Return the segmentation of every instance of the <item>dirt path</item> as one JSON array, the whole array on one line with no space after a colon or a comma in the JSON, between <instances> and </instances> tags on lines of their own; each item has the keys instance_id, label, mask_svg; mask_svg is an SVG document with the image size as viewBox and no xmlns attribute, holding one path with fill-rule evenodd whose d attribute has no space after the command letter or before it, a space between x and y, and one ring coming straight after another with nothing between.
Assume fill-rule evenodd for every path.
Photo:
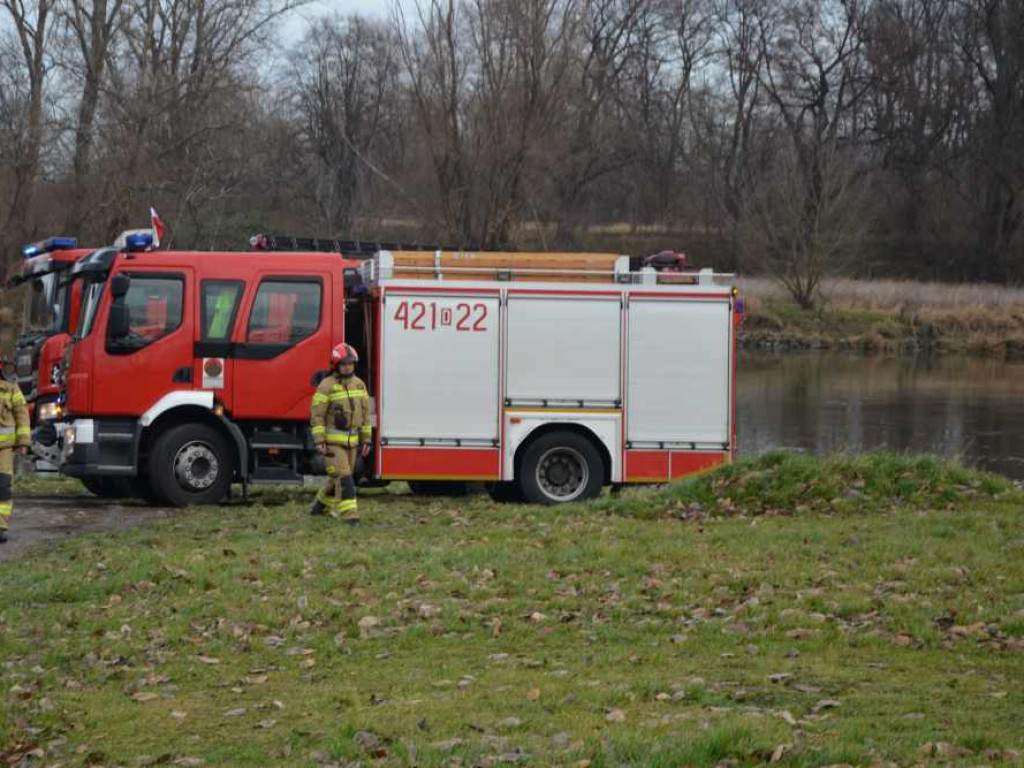
<instances>
[{"instance_id":1,"label":"dirt path","mask_svg":"<svg viewBox=\"0 0 1024 768\"><path fill-rule=\"evenodd\" d=\"M28 497L22 496L15 499L15 509L10 528L10 540L5 544L0 544L0 562L19 556L31 548L48 541L60 540L72 535L126 530L154 520L166 519L183 514L186 510L171 508L152 507L136 501L114 501L85 496L44 496Z\"/></svg>"}]
</instances>

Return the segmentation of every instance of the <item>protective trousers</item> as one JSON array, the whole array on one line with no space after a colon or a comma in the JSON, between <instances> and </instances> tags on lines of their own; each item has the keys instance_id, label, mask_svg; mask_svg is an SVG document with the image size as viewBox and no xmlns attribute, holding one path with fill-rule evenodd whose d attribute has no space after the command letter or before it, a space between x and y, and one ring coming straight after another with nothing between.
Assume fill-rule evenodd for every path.
<instances>
[{"instance_id":1,"label":"protective trousers","mask_svg":"<svg viewBox=\"0 0 1024 768\"><path fill-rule=\"evenodd\" d=\"M0 530L6 530L9 526L9 522L12 511L12 486L14 470L14 457L15 451L11 448L0 448Z\"/></svg>"},{"instance_id":2,"label":"protective trousers","mask_svg":"<svg viewBox=\"0 0 1024 768\"><path fill-rule=\"evenodd\" d=\"M342 519L355 520L360 519L357 507L356 488L353 476L358 448L327 444L326 449L325 461L327 473L327 478L317 498L331 512L337 513Z\"/></svg>"}]
</instances>

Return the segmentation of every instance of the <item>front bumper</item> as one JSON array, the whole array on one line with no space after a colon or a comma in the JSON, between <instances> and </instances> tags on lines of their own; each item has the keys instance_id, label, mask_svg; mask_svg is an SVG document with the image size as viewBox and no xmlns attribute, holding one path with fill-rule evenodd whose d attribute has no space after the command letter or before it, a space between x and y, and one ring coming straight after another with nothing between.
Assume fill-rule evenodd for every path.
<instances>
[{"instance_id":1,"label":"front bumper","mask_svg":"<svg viewBox=\"0 0 1024 768\"><path fill-rule=\"evenodd\" d=\"M59 452L59 468L62 473L74 477L134 477L137 473L137 458L139 429L137 421L124 419L80 419L54 425Z\"/></svg>"}]
</instances>

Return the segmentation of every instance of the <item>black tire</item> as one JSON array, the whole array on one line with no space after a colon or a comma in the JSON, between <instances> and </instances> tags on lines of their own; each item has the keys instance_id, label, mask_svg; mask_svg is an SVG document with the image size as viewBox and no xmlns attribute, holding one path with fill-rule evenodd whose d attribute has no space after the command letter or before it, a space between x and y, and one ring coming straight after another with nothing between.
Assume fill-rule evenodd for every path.
<instances>
[{"instance_id":1,"label":"black tire","mask_svg":"<svg viewBox=\"0 0 1024 768\"><path fill-rule=\"evenodd\" d=\"M135 496L130 478L106 477L90 477L81 479L82 483L88 491L99 498L112 499L121 499L130 498Z\"/></svg>"},{"instance_id":2,"label":"black tire","mask_svg":"<svg viewBox=\"0 0 1024 768\"><path fill-rule=\"evenodd\" d=\"M557 431L542 435L527 446L519 466L518 484L526 500L531 503L550 505L582 501L595 498L600 494L605 478L605 468L600 453L591 441L577 433L566 431Z\"/></svg>"},{"instance_id":3,"label":"black tire","mask_svg":"<svg viewBox=\"0 0 1024 768\"><path fill-rule=\"evenodd\" d=\"M227 495L234 473L234 454L226 438L212 426L192 423L173 427L156 437L149 454L148 467L149 487L157 503L178 507L217 503Z\"/></svg>"},{"instance_id":4,"label":"black tire","mask_svg":"<svg viewBox=\"0 0 1024 768\"><path fill-rule=\"evenodd\" d=\"M469 483L458 481L419 481L409 480L408 484L412 493L416 495L431 496L465 496L469 495Z\"/></svg>"},{"instance_id":5,"label":"black tire","mask_svg":"<svg viewBox=\"0 0 1024 768\"><path fill-rule=\"evenodd\" d=\"M526 500L519 486L514 482L496 482L486 484L486 490L492 500L498 503L521 503Z\"/></svg>"}]
</instances>

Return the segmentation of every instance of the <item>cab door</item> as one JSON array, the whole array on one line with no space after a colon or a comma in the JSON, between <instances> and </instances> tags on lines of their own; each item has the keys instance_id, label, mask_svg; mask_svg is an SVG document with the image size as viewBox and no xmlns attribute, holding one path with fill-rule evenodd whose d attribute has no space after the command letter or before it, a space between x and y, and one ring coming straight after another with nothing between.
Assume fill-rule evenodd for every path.
<instances>
[{"instance_id":1,"label":"cab door","mask_svg":"<svg viewBox=\"0 0 1024 768\"><path fill-rule=\"evenodd\" d=\"M201 279L199 283L199 297L198 301L199 319L194 351L194 369L193 376L199 388L213 392L217 400L231 413L234 409L234 360L232 356L232 338L235 334L246 285L243 279Z\"/></svg>"},{"instance_id":2,"label":"cab door","mask_svg":"<svg viewBox=\"0 0 1024 768\"><path fill-rule=\"evenodd\" d=\"M327 368L331 347L334 309L332 275L326 271L322 273L296 274L263 274L258 277L243 305L243 321L238 324L232 346L233 364L233 417L240 419L308 420L310 401L316 385L318 373Z\"/></svg>"},{"instance_id":3,"label":"cab door","mask_svg":"<svg viewBox=\"0 0 1024 768\"><path fill-rule=\"evenodd\" d=\"M128 334L115 339L109 329L109 314L99 330L102 336L96 340L94 370L104 372L101 377L93 376L92 411L95 415L140 415L170 391L192 389L193 331L193 276L190 269L152 271L134 268L124 272L131 280L124 299L128 312Z\"/></svg>"}]
</instances>

